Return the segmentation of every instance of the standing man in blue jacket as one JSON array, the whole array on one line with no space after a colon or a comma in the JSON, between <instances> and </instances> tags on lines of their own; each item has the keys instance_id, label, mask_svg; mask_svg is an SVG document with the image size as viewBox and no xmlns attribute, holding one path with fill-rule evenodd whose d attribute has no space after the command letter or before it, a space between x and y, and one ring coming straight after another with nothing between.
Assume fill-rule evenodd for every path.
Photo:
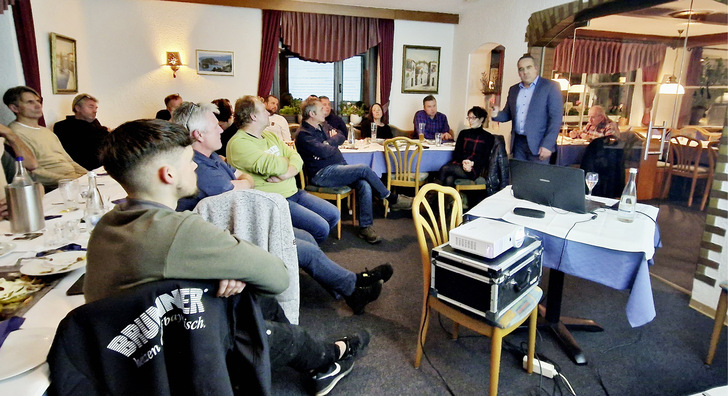
<instances>
[{"instance_id":1,"label":"standing man in blue jacket","mask_svg":"<svg viewBox=\"0 0 728 396\"><path fill-rule=\"evenodd\" d=\"M521 82L510 87L505 108L499 112L497 107L492 108L492 120L499 122L512 121L512 137L511 152L513 158L537 162L548 163L552 153L556 150L556 140L562 123L563 105L559 85L551 80L539 77L534 58L529 55L524 55L517 61L518 71Z\"/></svg>"}]
</instances>

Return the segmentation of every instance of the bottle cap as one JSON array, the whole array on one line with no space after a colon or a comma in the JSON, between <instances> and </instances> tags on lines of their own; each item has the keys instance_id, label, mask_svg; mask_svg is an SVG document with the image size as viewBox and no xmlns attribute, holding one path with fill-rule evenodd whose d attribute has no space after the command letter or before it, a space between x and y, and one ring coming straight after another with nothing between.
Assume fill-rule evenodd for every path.
<instances>
[{"instance_id":1,"label":"bottle cap","mask_svg":"<svg viewBox=\"0 0 728 396\"><path fill-rule=\"evenodd\" d=\"M25 159L21 156L17 156L19 157L16 157L16 161L22 161Z\"/></svg>"},{"instance_id":2,"label":"bottle cap","mask_svg":"<svg viewBox=\"0 0 728 396\"><path fill-rule=\"evenodd\" d=\"M630 168L629 171L631 173L635 173L636 175L637 171L637 168Z\"/></svg>"}]
</instances>

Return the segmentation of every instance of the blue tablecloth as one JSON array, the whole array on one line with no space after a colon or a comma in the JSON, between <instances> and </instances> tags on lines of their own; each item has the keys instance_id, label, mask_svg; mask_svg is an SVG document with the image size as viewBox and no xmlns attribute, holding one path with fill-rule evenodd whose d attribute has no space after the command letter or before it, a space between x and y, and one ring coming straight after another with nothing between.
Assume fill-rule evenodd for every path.
<instances>
[{"instance_id":1,"label":"blue tablecloth","mask_svg":"<svg viewBox=\"0 0 728 396\"><path fill-rule=\"evenodd\" d=\"M380 176L386 173L386 165L383 151L364 151L342 150L343 155L348 164L364 164L370 167L376 174ZM427 149L423 151L423 157L420 164L420 172L435 172L452 159L452 149L432 148L434 149Z\"/></svg>"}]
</instances>

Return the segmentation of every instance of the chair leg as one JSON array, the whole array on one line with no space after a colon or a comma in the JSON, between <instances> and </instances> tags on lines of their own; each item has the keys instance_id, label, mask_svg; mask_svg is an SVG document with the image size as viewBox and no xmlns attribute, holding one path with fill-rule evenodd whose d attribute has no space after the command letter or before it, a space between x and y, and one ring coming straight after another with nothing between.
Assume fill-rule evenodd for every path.
<instances>
[{"instance_id":1,"label":"chair leg","mask_svg":"<svg viewBox=\"0 0 728 396\"><path fill-rule=\"evenodd\" d=\"M670 185L671 185L672 174L668 171L668 175L663 188L661 199L665 199L668 198L669 194Z\"/></svg>"},{"instance_id":2,"label":"chair leg","mask_svg":"<svg viewBox=\"0 0 728 396\"><path fill-rule=\"evenodd\" d=\"M704 209L709 197L711 188L713 183L712 184L713 178L711 177L707 179L706 180L706 185L703 194L700 210L704 210Z\"/></svg>"},{"instance_id":3,"label":"chair leg","mask_svg":"<svg viewBox=\"0 0 728 396\"><path fill-rule=\"evenodd\" d=\"M339 212L341 215L341 199L340 195L337 195L336 198L336 205ZM341 220L340 220L337 225L337 239L341 240Z\"/></svg>"},{"instance_id":4,"label":"chair leg","mask_svg":"<svg viewBox=\"0 0 728 396\"><path fill-rule=\"evenodd\" d=\"M455 322L453 323L452 338L453 340L457 340L459 336L459 330L460 326L459 323Z\"/></svg>"},{"instance_id":5,"label":"chair leg","mask_svg":"<svg viewBox=\"0 0 728 396\"><path fill-rule=\"evenodd\" d=\"M428 297L426 297L426 301L424 305L422 315L419 334L418 335L418 341L416 351L416 355L414 365L415 368L419 368L420 366L423 353L423 347L426 340L427 331L429 326L429 304Z\"/></svg>"},{"instance_id":6,"label":"chair leg","mask_svg":"<svg viewBox=\"0 0 728 396\"><path fill-rule=\"evenodd\" d=\"M728 291L722 289L719 299L715 320L713 332L711 338L709 350L706 360L706 365L711 365L713 361L725 318L726 316L726 310L728 306Z\"/></svg>"},{"instance_id":7,"label":"chair leg","mask_svg":"<svg viewBox=\"0 0 728 396\"><path fill-rule=\"evenodd\" d=\"M688 203L688 207L690 207L692 206L693 198L697 182L697 178L693 178L691 184L690 193Z\"/></svg>"},{"instance_id":8,"label":"chair leg","mask_svg":"<svg viewBox=\"0 0 728 396\"><path fill-rule=\"evenodd\" d=\"M502 343L502 336L503 338L502 330L498 328L494 328L493 331L491 343L490 379L490 387L489 396L496 396L498 391L499 370L500 366Z\"/></svg>"},{"instance_id":9,"label":"chair leg","mask_svg":"<svg viewBox=\"0 0 728 396\"><path fill-rule=\"evenodd\" d=\"M537 325L538 309L537 307L531 312L529 320L529 325L527 363L527 371L530 375L533 371L534 357L535 353L536 335Z\"/></svg>"},{"instance_id":10,"label":"chair leg","mask_svg":"<svg viewBox=\"0 0 728 396\"><path fill-rule=\"evenodd\" d=\"M356 191L354 190L353 189L350 196L351 200L352 220L352 225L356 227L358 223L357 221L356 202Z\"/></svg>"}]
</instances>

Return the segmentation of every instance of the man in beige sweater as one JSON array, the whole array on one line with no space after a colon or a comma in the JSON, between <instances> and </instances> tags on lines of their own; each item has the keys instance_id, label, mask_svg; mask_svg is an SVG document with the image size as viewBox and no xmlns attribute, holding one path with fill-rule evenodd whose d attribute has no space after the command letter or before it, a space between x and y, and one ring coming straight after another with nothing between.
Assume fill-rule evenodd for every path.
<instances>
[{"instance_id":1,"label":"man in beige sweater","mask_svg":"<svg viewBox=\"0 0 728 396\"><path fill-rule=\"evenodd\" d=\"M34 179L49 188L56 188L60 179L75 179L86 174L86 169L74 162L63 148L56 135L49 129L39 125L39 120L43 115L42 99L34 89L26 86L19 86L7 90L3 97L3 101L16 116L16 120L9 125L10 129L28 146L35 156L39 166L32 173Z\"/></svg>"}]
</instances>

